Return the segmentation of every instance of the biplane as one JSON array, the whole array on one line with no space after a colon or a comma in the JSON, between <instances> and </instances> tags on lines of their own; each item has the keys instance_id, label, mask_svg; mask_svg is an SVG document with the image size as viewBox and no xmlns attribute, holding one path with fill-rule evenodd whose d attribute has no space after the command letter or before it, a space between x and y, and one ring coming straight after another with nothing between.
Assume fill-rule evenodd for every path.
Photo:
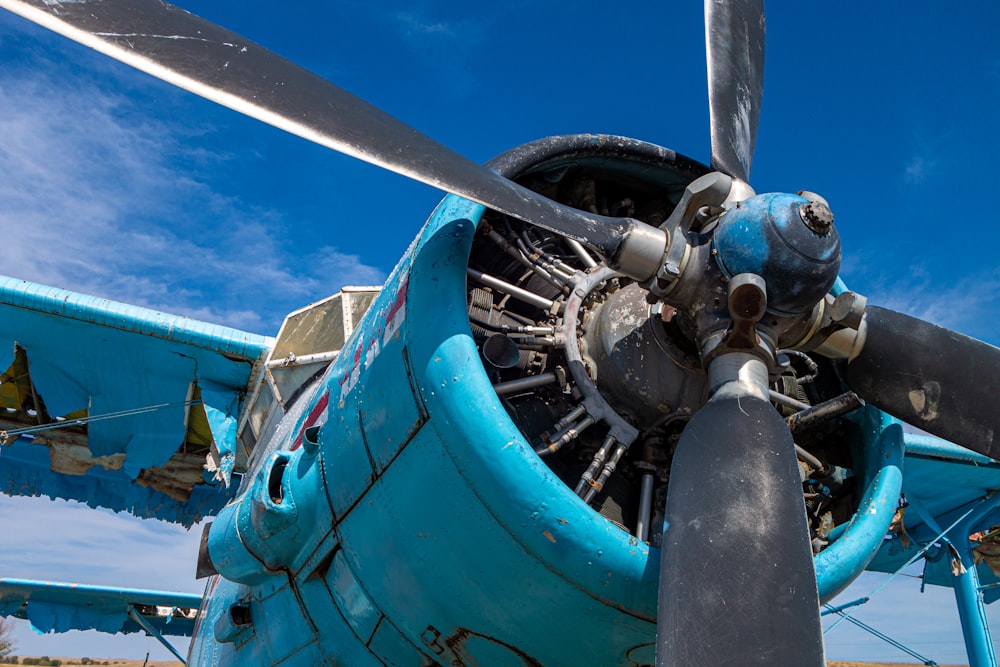
<instances>
[{"instance_id":1,"label":"biplane","mask_svg":"<svg viewBox=\"0 0 1000 667\"><path fill-rule=\"evenodd\" d=\"M0 610L47 632L83 628L192 636L189 663L298 665L823 664L821 615L850 613L828 602L865 569L890 572L922 560L925 583L954 587L971 665L996 664L983 606L996 596L993 560L998 520L995 397L1000 350L869 301L840 280L841 244L830 206L819 193L756 194L749 184L762 87L764 17L760 2L706 2L712 153L709 165L652 144L613 135L567 135L526 143L479 167L320 78L226 30L159 2L4 2L0 5L85 45L282 129L453 193L441 203L381 288L347 288L288 315L274 339L12 278L2 285L2 337L7 353L0 473L7 493L69 498L186 525L205 519L196 571L207 580L204 596L8 579L0 587ZM898 418L935 436L906 433Z\"/></svg>"}]
</instances>

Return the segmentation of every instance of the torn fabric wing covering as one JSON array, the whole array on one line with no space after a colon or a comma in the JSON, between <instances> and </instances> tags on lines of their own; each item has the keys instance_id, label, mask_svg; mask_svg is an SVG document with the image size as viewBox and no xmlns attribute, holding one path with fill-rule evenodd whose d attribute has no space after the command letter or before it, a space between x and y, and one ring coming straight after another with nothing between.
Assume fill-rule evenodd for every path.
<instances>
[{"instance_id":1,"label":"torn fabric wing covering","mask_svg":"<svg viewBox=\"0 0 1000 667\"><path fill-rule=\"evenodd\" d=\"M7 447L0 447L0 491L18 495L46 495L186 524L222 507L230 493L227 477L233 466L239 410L254 366L274 344L271 338L11 278L0 277L0 371L7 368L0 397L0 428L8 434ZM207 457L213 453L223 463L218 488L209 485L203 469ZM40 446L48 450L47 462L38 453Z\"/></svg>"},{"instance_id":2,"label":"torn fabric wing covering","mask_svg":"<svg viewBox=\"0 0 1000 667\"><path fill-rule=\"evenodd\" d=\"M98 465L92 466L85 475L71 475L52 472L48 447L22 439L8 447L0 449L0 482L3 492L9 495L40 496L77 500L91 507L104 507L146 518L153 517L187 526L218 512L230 496L223 487L201 483L194 486L186 500L179 500L151 487L134 482L121 470L107 470Z\"/></svg>"},{"instance_id":3,"label":"torn fabric wing covering","mask_svg":"<svg viewBox=\"0 0 1000 667\"><path fill-rule=\"evenodd\" d=\"M227 487L235 464L236 456L237 427L239 412L238 406L231 405L233 398L225 389L213 389L204 386L201 390L202 405L213 437L213 444L211 448L209 468L210 472L216 471L216 478L222 480Z\"/></svg>"}]
</instances>

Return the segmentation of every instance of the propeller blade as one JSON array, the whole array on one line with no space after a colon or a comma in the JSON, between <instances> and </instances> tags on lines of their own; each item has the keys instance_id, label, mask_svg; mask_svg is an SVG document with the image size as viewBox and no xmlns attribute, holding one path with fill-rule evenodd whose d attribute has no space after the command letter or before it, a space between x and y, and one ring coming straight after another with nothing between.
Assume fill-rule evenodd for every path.
<instances>
[{"instance_id":1,"label":"propeller blade","mask_svg":"<svg viewBox=\"0 0 1000 667\"><path fill-rule=\"evenodd\" d=\"M563 206L522 187L465 158L333 84L242 37L160 0L75 0L69 3L46 0L0 0L0 6L44 27L181 88L313 142L597 247L612 264L618 259L625 241L634 236L640 250L630 251L621 269L639 279L648 278L658 267L665 245L665 233L634 220L603 217Z\"/></svg>"},{"instance_id":2,"label":"propeller blade","mask_svg":"<svg viewBox=\"0 0 1000 667\"><path fill-rule=\"evenodd\" d=\"M706 37L712 154L711 167L744 182L748 182L755 144L763 90L765 23L763 0L705 0Z\"/></svg>"},{"instance_id":3,"label":"propeller blade","mask_svg":"<svg viewBox=\"0 0 1000 667\"><path fill-rule=\"evenodd\" d=\"M794 445L786 423L765 399L729 384L717 393L689 422L682 434L671 466L662 549L657 635L657 667L759 664L825 666L816 578Z\"/></svg>"},{"instance_id":4,"label":"propeller blade","mask_svg":"<svg viewBox=\"0 0 1000 667\"><path fill-rule=\"evenodd\" d=\"M863 346L857 356L848 363L847 381L859 396L880 409L930 433L1000 461L1000 349L964 335L891 310L870 306L865 309Z\"/></svg>"}]
</instances>

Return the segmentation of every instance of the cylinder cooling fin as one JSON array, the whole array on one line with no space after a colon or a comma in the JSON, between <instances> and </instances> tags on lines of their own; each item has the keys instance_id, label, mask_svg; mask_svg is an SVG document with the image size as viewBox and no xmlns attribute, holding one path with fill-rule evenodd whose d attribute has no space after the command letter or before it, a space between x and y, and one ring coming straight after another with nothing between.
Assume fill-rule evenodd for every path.
<instances>
[{"instance_id":1,"label":"cylinder cooling fin","mask_svg":"<svg viewBox=\"0 0 1000 667\"><path fill-rule=\"evenodd\" d=\"M477 229L467 269L468 317L483 365L505 410L546 466L593 509L638 539L658 547L672 457L684 425L707 400L707 381L698 352L694 324L670 307L657 302L638 284L608 267L597 253L577 242L489 210ZM522 146L492 161L491 168L556 201L600 215L633 218L658 227L669 217L689 182L709 171L707 167L668 150L636 140L595 135L550 138ZM853 464L861 438L856 425L843 411L826 413L793 430L815 553L824 550L831 530L849 520L861 501ZM796 351L781 351L778 372L771 377L773 402L787 418L842 395L843 386L831 361Z\"/></svg>"}]
</instances>

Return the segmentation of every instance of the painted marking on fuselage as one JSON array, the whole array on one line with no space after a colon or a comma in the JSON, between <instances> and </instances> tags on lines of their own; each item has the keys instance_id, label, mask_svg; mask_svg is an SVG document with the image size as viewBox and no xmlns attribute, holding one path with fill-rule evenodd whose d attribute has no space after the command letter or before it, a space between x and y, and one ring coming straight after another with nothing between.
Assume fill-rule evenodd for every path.
<instances>
[{"instance_id":1,"label":"painted marking on fuselage","mask_svg":"<svg viewBox=\"0 0 1000 667\"><path fill-rule=\"evenodd\" d=\"M406 316L406 299L408 288L408 276L400 283L400 288L386 316L386 328L383 337L383 344L387 343L400 327Z\"/></svg>"},{"instance_id":2,"label":"painted marking on fuselage","mask_svg":"<svg viewBox=\"0 0 1000 667\"><path fill-rule=\"evenodd\" d=\"M289 449L291 451L295 451L301 446L305 431L314 426L323 426L326 422L328 418L327 408L329 403L329 388L322 394L300 427L293 443Z\"/></svg>"},{"instance_id":3,"label":"painted marking on fuselage","mask_svg":"<svg viewBox=\"0 0 1000 667\"><path fill-rule=\"evenodd\" d=\"M359 338L354 350L351 366L345 370L339 381L341 386L340 401L342 402L350 391L355 387L361 376L361 372L369 367L380 354L383 346L388 343L397 332L405 320L406 314L405 306L408 287L408 276L404 276L400 282L394 298L382 312L374 317L374 326Z\"/></svg>"}]
</instances>

